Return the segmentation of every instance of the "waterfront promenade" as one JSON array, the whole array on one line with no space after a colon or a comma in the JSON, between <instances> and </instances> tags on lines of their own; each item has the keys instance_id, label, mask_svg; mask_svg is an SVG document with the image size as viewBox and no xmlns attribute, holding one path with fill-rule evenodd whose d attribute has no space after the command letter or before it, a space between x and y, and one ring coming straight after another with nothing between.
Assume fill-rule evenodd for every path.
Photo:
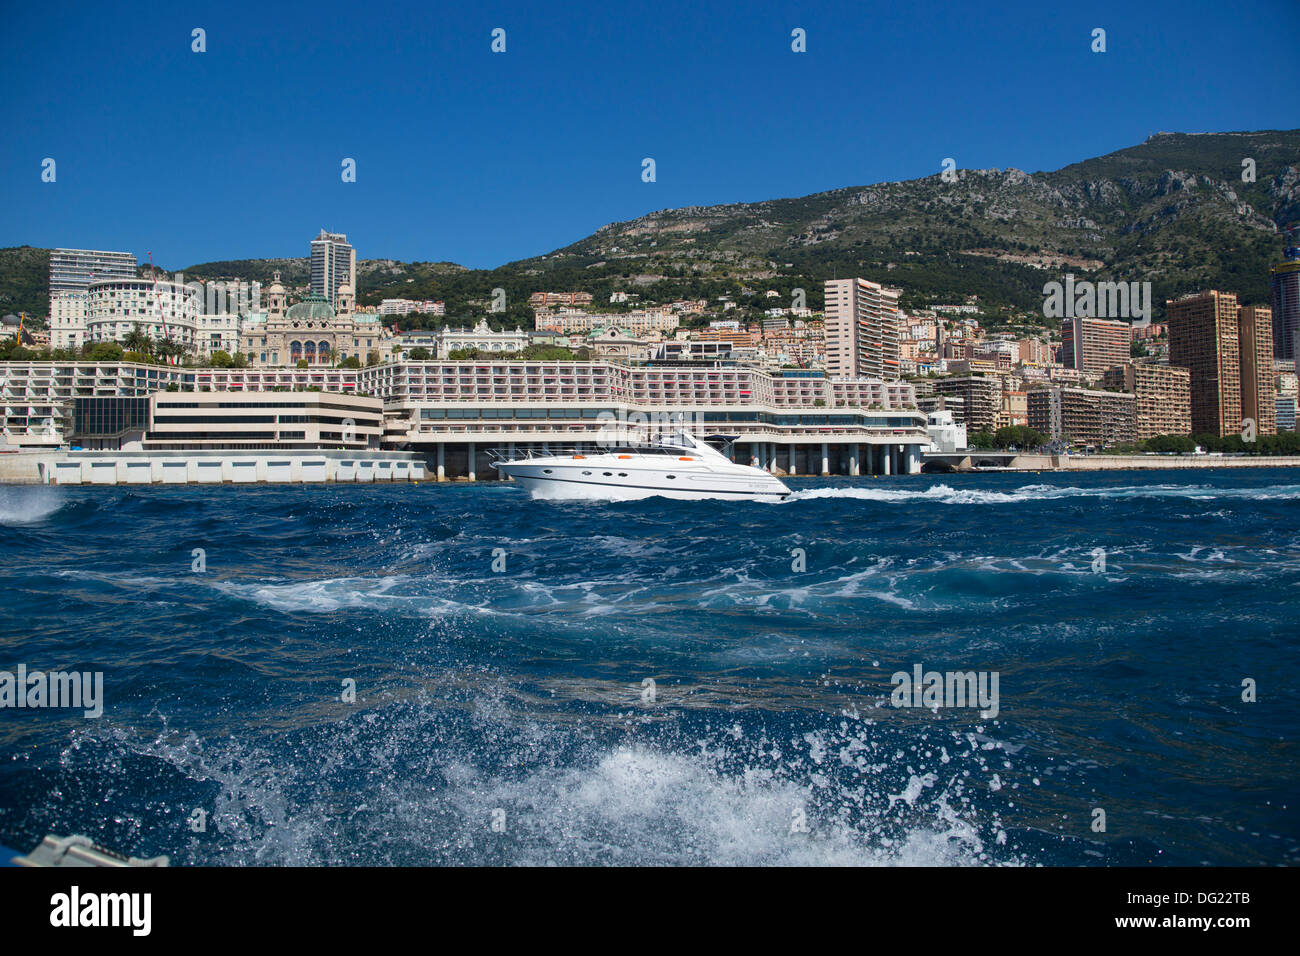
<instances>
[{"instance_id":1,"label":"waterfront promenade","mask_svg":"<svg viewBox=\"0 0 1300 956\"><path fill-rule=\"evenodd\" d=\"M1198 455L1048 455L999 452L967 451L943 454L924 454L922 467L928 472L964 472L986 470L1037 471L1082 471L1161 470L1284 467L1300 467L1300 456L1268 456L1258 455L1226 456L1206 454Z\"/></svg>"}]
</instances>

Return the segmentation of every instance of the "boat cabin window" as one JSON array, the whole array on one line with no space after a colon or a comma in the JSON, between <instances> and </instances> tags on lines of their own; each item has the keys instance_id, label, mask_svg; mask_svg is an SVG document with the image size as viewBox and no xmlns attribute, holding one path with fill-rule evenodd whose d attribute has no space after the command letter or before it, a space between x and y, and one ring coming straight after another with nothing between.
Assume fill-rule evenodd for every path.
<instances>
[{"instance_id":1,"label":"boat cabin window","mask_svg":"<svg viewBox=\"0 0 1300 956\"><path fill-rule=\"evenodd\" d=\"M675 456L689 451L688 449L662 446L624 446L611 449L609 453L616 454L661 455L670 455Z\"/></svg>"}]
</instances>

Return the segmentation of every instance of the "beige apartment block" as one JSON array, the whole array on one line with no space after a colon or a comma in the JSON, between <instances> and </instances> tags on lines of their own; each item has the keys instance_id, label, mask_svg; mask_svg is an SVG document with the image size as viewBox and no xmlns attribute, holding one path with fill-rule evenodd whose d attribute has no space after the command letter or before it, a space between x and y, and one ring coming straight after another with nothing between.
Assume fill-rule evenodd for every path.
<instances>
[{"instance_id":1,"label":"beige apartment block","mask_svg":"<svg viewBox=\"0 0 1300 956\"><path fill-rule=\"evenodd\" d=\"M1131 326L1129 322L1091 317L1073 317L1062 320L1062 365L1075 369L1090 377L1099 377L1109 368L1127 361L1131 354Z\"/></svg>"},{"instance_id":2,"label":"beige apartment block","mask_svg":"<svg viewBox=\"0 0 1300 956\"><path fill-rule=\"evenodd\" d=\"M827 374L833 378L856 378L863 377L895 380L899 378L900 353L898 308L899 292L862 278L829 280L825 284L825 326Z\"/></svg>"},{"instance_id":3,"label":"beige apartment block","mask_svg":"<svg viewBox=\"0 0 1300 956\"><path fill-rule=\"evenodd\" d=\"M1242 414L1241 374L1238 304L1234 294L1208 290L1166 302L1170 341L1169 365L1188 368L1190 375L1191 425L1193 432L1225 436L1240 433Z\"/></svg>"},{"instance_id":4,"label":"beige apartment block","mask_svg":"<svg viewBox=\"0 0 1300 956\"><path fill-rule=\"evenodd\" d=\"M995 417L995 428L1028 425L1027 393L1021 390L1007 389L1002 392L1001 409Z\"/></svg>"},{"instance_id":5,"label":"beige apartment block","mask_svg":"<svg viewBox=\"0 0 1300 956\"><path fill-rule=\"evenodd\" d=\"M983 430L995 430L997 417L1002 408L1004 385L1003 378L995 375L985 376L971 375L934 379L935 394L942 396L960 398L962 402L962 421L967 427L970 434Z\"/></svg>"},{"instance_id":6,"label":"beige apartment block","mask_svg":"<svg viewBox=\"0 0 1300 956\"><path fill-rule=\"evenodd\" d=\"M1242 400L1242 418L1255 421L1257 435L1274 435L1277 431L1276 396L1273 361L1274 335L1272 309L1266 306L1241 306L1238 311L1241 362L1240 385Z\"/></svg>"},{"instance_id":7,"label":"beige apartment block","mask_svg":"<svg viewBox=\"0 0 1300 956\"><path fill-rule=\"evenodd\" d=\"M1158 435L1186 435L1191 433L1191 407L1190 372L1185 368L1149 363L1127 362L1107 370L1103 377L1103 386L1135 394L1135 437L1139 442Z\"/></svg>"},{"instance_id":8,"label":"beige apartment block","mask_svg":"<svg viewBox=\"0 0 1300 956\"><path fill-rule=\"evenodd\" d=\"M1046 386L1028 392L1028 426L1056 440L1062 440L1072 445L1104 447L1133 442L1135 437L1135 398L1134 394L1061 386Z\"/></svg>"}]
</instances>

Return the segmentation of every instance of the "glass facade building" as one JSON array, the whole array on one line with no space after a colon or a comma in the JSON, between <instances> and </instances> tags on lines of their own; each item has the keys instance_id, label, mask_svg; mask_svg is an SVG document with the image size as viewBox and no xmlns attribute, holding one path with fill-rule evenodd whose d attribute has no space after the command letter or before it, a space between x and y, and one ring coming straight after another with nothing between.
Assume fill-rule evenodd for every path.
<instances>
[{"instance_id":1,"label":"glass facade building","mask_svg":"<svg viewBox=\"0 0 1300 956\"><path fill-rule=\"evenodd\" d=\"M93 445L103 441L119 439L128 432L135 430L144 431L149 427L150 401L149 397L99 396L95 397L78 397L73 400L73 412L72 429L69 440L75 444Z\"/></svg>"},{"instance_id":2,"label":"glass facade building","mask_svg":"<svg viewBox=\"0 0 1300 956\"><path fill-rule=\"evenodd\" d=\"M1296 234L1297 227L1292 227L1283 260L1272 268L1270 278L1275 360L1295 360L1300 354L1300 238Z\"/></svg>"}]
</instances>

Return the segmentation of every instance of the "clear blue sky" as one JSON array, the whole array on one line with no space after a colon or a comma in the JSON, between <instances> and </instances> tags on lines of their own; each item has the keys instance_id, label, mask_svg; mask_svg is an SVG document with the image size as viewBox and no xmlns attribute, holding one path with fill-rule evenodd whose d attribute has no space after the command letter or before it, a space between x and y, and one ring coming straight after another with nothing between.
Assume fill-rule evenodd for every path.
<instances>
[{"instance_id":1,"label":"clear blue sky","mask_svg":"<svg viewBox=\"0 0 1300 956\"><path fill-rule=\"evenodd\" d=\"M0 130L0 244L126 249L173 269L215 259L303 255L320 227L348 233L362 259L449 260L481 268L552 251L609 223L669 207L758 200L934 174L949 155L961 166L1050 170L1137 143L1154 131L1225 131L1300 126L1295 80L1300 48L1300 0L1225 2L845 2L766 4L689 0L457 4L364 2L133 4L111 12L102 4L0 2ZM489 52L492 28L507 30L507 53ZM1092 28L1107 29L1107 53L1090 52ZM357 159L357 183L340 181L342 158ZM207 30L207 53L191 53L192 28ZM808 53L790 52L794 27L806 29ZM657 162L657 183L641 182L641 159ZM57 161L57 183L39 179L45 156Z\"/></svg>"}]
</instances>

